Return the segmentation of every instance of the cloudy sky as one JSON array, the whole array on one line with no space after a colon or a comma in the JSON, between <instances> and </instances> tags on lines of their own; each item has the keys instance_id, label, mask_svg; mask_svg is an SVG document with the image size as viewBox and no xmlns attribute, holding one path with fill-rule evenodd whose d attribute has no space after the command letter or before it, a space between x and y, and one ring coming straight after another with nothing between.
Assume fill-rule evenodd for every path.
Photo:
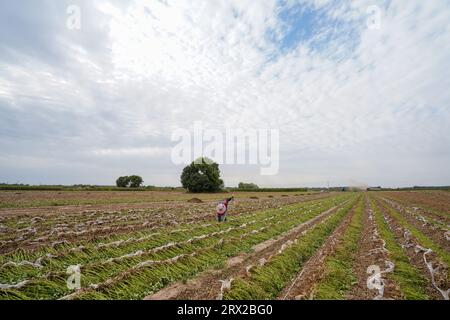
<instances>
[{"instance_id":1,"label":"cloudy sky","mask_svg":"<svg viewBox=\"0 0 450 320\"><path fill-rule=\"evenodd\" d=\"M312 0L242 0L154 1L0 0L0 182L41 184L113 184L117 175L141 174L148 185L179 185L180 166L171 162L171 135L176 128L189 129L197 119L209 127L222 129L229 125L245 128L280 129L280 170L276 176L260 176L258 166L222 165L221 169L226 185L232 186L241 181L255 182L263 186L324 186L329 181L331 185L374 185L393 186L450 184L450 5L448 0L342 1ZM77 5L80 10L80 29L66 27L73 17L70 5Z\"/></svg>"}]
</instances>

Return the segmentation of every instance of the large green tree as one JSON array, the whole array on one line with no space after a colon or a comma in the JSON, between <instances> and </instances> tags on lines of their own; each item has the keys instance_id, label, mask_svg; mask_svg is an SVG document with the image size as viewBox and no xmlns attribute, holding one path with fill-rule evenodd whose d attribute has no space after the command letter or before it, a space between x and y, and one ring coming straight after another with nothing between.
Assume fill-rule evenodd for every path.
<instances>
[{"instance_id":1,"label":"large green tree","mask_svg":"<svg viewBox=\"0 0 450 320\"><path fill-rule=\"evenodd\" d=\"M184 168L181 177L181 182L183 187L191 192L197 193L202 192L213 192L220 191L224 186L223 180L220 177L220 172L219 165L211 160L207 158L199 158L188 166Z\"/></svg>"},{"instance_id":2,"label":"large green tree","mask_svg":"<svg viewBox=\"0 0 450 320\"><path fill-rule=\"evenodd\" d=\"M143 184L143 180L142 177L135 175L133 175L129 177L130 183L130 187L133 188L138 188Z\"/></svg>"},{"instance_id":3,"label":"large green tree","mask_svg":"<svg viewBox=\"0 0 450 320\"><path fill-rule=\"evenodd\" d=\"M119 177L116 181L116 183L117 187L126 188L130 184L130 180L128 176L121 176L123 177Z\"/></svg>"}]
</instances>

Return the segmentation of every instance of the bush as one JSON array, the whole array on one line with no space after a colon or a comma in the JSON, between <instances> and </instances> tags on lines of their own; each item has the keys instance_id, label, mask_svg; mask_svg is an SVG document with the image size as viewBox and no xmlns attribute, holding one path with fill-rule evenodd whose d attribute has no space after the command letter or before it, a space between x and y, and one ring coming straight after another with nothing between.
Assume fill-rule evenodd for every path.
<instances>
[{"instance_id":1,"label":"bush","mask_svg":"<svg viewBox=\"0 0 450 320\"><path fill-rule=\"evenodd\" d=\"M181 177L181 182L184 188L190 191L195 193L204 192L216 192L221 190L224 186L223 180L220 179L220 172L218 164L207 158L199 158L188 166L184 168Z\"/></svg>"}]
</instances>

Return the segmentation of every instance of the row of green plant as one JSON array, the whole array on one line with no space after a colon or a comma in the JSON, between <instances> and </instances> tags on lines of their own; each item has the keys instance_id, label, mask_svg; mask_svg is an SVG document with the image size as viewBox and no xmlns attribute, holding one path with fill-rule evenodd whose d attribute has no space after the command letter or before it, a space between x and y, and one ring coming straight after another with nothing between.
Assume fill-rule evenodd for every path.
<instances>
[{"instance_id":1,"label":"row of green plant","mask_svg":"<svg viewBox=\"0 0 450 320\"><path fill-rule=\"evenodd\" d=\"M358 282L354 272L354 267L356 259L356 255L362 234L365 205L365 199L361 197L355 211L348 228L339 243L334 252L325 262L324 276L318 283L314 291L314 299L328 299L339 300L346 299L348 293L353 286Z\"/></svg>"},{"instance_id":2,"label":"row of green plant","mask_svg":"<svg viewBox=\"0 0 450 320\"><path fill-rule=\"evenodd\" d=\"M427 236L421 231L408 221L402 214L392 207L383 201L381 204L395 220L397 220L402 227L407 228L423 247L432 249L447 266L450 266L450 253L446 250L434 242Z\"/></svg>"},{"instance_id":3,"label":"row of green plant","mask_svg":"<svg viewBox=\"0 0 450 320\"><path fill-rule=\"evenodd\" d=\"M389 257L395 265L394 271L386 276L393 279L406 299L411 300L427 300L430 298L426 292L427 279L424 276L411 262L407 255L405 250L399 243L384 216L381 212L379 207L379 203L371 199L371 206L374 212L375 220L380 236L386 243L386 248L389 252Z\"/></svg>"},{"instance_id":4,"label":"row of green plant","mask_svg":"<svg viewBox=\"0 0 450 320\"><path fill-rule=\"evenodd\" d=\"M311 219L321 212L337 204L336 202L315 212L315 210L307 211L299 215L295 214L287 219L289 225L286 223L276 224L260 233L248 235L244 238L237 237L212 248L206 250L199 255L186 257L183 262L165 265L161 267L157 266L143 269L133 273L124 280L119 281L101 290L95 290L81 295L79 298L88 299L103 299L107 298L118 299L139 298L143 297L142 292L150 294L162 288L160 277L171 279L162 281L168 283L179 280L185 280L196 275L201 271L213 268L222 268L228 258L244 252L250 252L254 245L275 237L291 229L295 226ZM148 284L151 284L152 290L148 290ZM346 196L343 200L348 199Z\"/></svg>"},{"instance_id":5,"label":"row of green plant","mask_svg":"<svg viewBox=\"0 0 450 320\"><path fill-rule=\"evenodd\" d=\"M304 193L308 192L308 188L273 188L248 188L242 187L244 188L228 188L225 190L231 191L250 192L274 192L279 193L286 192L293 192Z\"/></svg>"},{"instance_id":6,"label":"row of green plant","mask_svg":"<svg viewBox=\"0 0 450 320\"><path fill-rule=\"evenodd\" d=\"M224 298L230 300L236 299L241 300L255 300L275 299L286 286L301 269L305 262L317 251L350 211L355 204L356 199L354 196L354 200L350 202L345 206L341 208L329 218L322 223L317 224L308 232L299 238L296 244L292 245L282 253L273 257L266 265L256 267L252 272L250 277L245 279L238 279L234 281L230 290L224 294Z\"/></svg>"},{"instance_id":7,"label":"row of green plant","mask_svg":"<svg viewBox=\"0 0 450 320\"><path fill-rule=\"evenodd\" d=\"M444 221L449 219L449 215L448 212L444 212L435 208L432 208L422 203L408 202L408 201L398 197L395 197L395 193L391 194L391 193L387 194L384 194L385 197L400 204L404 207L417 207L425 210L420 214L424 214L428 219L433 221L436 222L442 226L442 225L447 226L446 224L440 223L436 220L436 218L442 220L442 218L446 219Z\"/></svg>"},{"instance_id":8,"label":"row of green plant","mask_svg":"<svg viewBox=\"0 0 450 320\"><path fill-rule=\"evenodd\" d=\"M232 192L236 198L248 198L249 194L262 193L289 193L289 195L299 195L293 191L289 191L277 189L255 190L224 190L219 192L196 194L187 193L184 189L177 189L175 193L170 190L146 189L147 188L135 189L128 188L123 190L118 188L109 190L88 190L91 191L141 191L118 196L114 195L103 194L104 198L99 194L92 195L88 197L81 193L75 198L65 198L65 191L68 193L75 190L63 190L57 193L51 198L39 198L37 193L36 198L16 197L8 199L4 198L0 203L0 208L22 208L41 207L45 206L54 207L74 205L92 205L115 204L129 204L168 201L185 201L190 199L194 196L198 197L203 200L209 200L214 201L222 200ZM168 191L163 194L153 191ZM303 191L294 191L301 193ZM87 191L85 190L77 190L78 191ZM313 192L307 193L312 194Z\"/></svg>"},{"instance_id":9,"label":"row of green plant","mask_svg":"<svg viewBox=\"0 0 450 320\"><path fill-rule=\"evenodd\" d=\"M44 220L34 221L29 216L9 217L1 222L1 225L9 228L0 234L0 240L13 240L17 238L17 232L15 231L28 227L37 229L33 235L29 235L29 241L39 238L42 240L55 230L53 228L59 225L67 226L69 229L79 231L81 224L81 229L92 228L95 230L100 230L105 226L108 228L124 228L136 226L138 228L142 227L143 221L148 222L147 225L161 224L161 219L157 222L156 217L162 212L166 215L168 209L163 207L155 207L137 211L121 209L120 211L110 212L93 211L94 215L88 212L77 213L64 215L46 215ZM190 206L187 204L179 209L176 218L179 224L194 220L197 213L205 216L205 206ZM234 210L243 213L250 211L254 211L257 207L268 208L267 203L262 202L255 205L248 202L241 202L232 207ZM94 223L99 220L104 221L101 226L82 227L84 223ZM277 202L270 202L269 207L275 207ZM40 216L35 218L40 219Z\"/></svg>"},{"instance_id":10,"label":"row of green plant","mask_svg":"<svg viewBox=\"0 0 450 320\"><path fill-rule=\"evenodd\" d=\"M424 212L410 212L415 209L412 209L410 205L409 206L403 201L399 201L398 199L390 197L385 197L385 199L392 201L399 206L406 212L402 212L402 213L406 214L415 219L417 219L417 214L421 215L426 219L426 223L430 225L432 229L439 229L444 232L449 230L448 224L443 221L439 218L435 217L441 217L448 216L448 214L442 212L434 211L433 209L425 208L423 205L419 208L427 210ZM399 208L395 209L400 212ZM422 221L418 222L422 224Z\"/></svg>"},{"instance_id":11,"label":"row of green plant","mask_svg":"<svg viewBox=\"0 0 450 320\"><path fill-rule=\"evenodd\" d=\"M143 255L135 258L133 257L96 268L95 263L91 265L92 269L83 270L83 277L85 285L98 282L122 272L147 259L156 260L162 260L176 256L182 253L191 252L206 247L218 239L208 238L207 239L182 247L159 252L150 256ZM320 204L313 210L308 211L308 207L304 208L305 204L287 207L280 210L270 210L259 213L260 220L271 214L276 214L280 223L274 226L269 230L253 236L254 240L249 242L253 244L255 240L264 239L288 230L297 224L316 215L346 198L341 197L329 199L313 203ZM67 256L67 259L57 260L51 260L51 270L64 270L68 265L78 264L82 261L101 261L105 259L131 253L129 245L125 248L110 248L103 250L94 249L77 252ZM26 292L29 297L36 298L35 293L39 291L40 297L54 298L67 293L65 282L66 277L58 273L54 279L38 279L20 290L11 290L5 293L9 296ZM153 248L174 241L181 241L195 235L191 231L178 234L156 237L145 244L134 244L133 250L140 249ZM49 273L47 268L43 270L32 268L27 275L42 276ZM208 231L212 232L231 226L222 224L203 228L202 232ZM243 216L232 222L236 225L247 222L256 217ZM231 250L236 253L249 248L232 245ZM10 280L14 278L11 273L12 268L1 277ZM249 230L242 229L228 236L237 236ZM43 291L47 293L44 296L40 288L49 286L53 289ZM291 216L287 214L290 211L304 213ZM16 275L23 274L26 268L15 272ZM253 228L260 227L265 224L254 224ZM242 246L246 242L239 241ZM236 252L235 248L242 249ZM226 259L226 254L221 258ZM200 259L199 256L192 259Z\"/></svg>"},{"instance_id":12,"label":"row of green plant","mask_svg":"<svg viewBox=\"0 0 450 320\"><path fill-rule=\"evenodd\" d=\"M150 229L147 231L135 231L123 234L116 234L106 237L98 237L91 240L78 242L76 246L83 246L88 253L90 250L97 251L98 244L126 240L133 238L144 238L161 230L161 235L155 236L152 240L161 240L154 244L158 246L164 241L170 241L167 237L172 236L176 230L182 230L187 240L190 235L195 236L209 231L212 232L225 229L229 226L238 225L256 219L262 219L266 218L274 213L283 214L292 210L300 210L318 205L328 205L337 203L346 197L338 196L322 200L313 200L286 206L279 210L270 209L257 211L253 213L233 216L227 224L190 223L180 224L170 227L161 227L155 230ZM49 245L38 250L32 251L19 249L12 253L0 256L0 262L3 263L10 260L18 262L24 260L32 261L49 253L53 255L60 255L61 252L70 252L74 245L73 243L59 245L58 248L53 248ZM201 227L206 224L206 228ZM137 245L142 245L142 243L137 243ZM195 229L197 233L193 232Z\"/></svg>"}]
</instances>

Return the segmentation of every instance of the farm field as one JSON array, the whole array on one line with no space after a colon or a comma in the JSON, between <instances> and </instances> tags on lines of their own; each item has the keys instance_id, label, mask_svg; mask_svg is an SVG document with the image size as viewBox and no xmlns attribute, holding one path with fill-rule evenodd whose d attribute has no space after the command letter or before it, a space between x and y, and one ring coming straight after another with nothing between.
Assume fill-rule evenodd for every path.
<instances>
[{"instance_id":1,"label":"farm field","mask_svg":"<svg viewBox=\"0 0 450 320\"><path fill-rule=\"evenodd\" d=\"M226 194L208 194L194 195L181 192L108 192L0 191L0 299L224 299L229 300L240 299L448 299L450 284L450 192L344 192L340 193L258 192L237 192L230 208L228 223L216 223L215 206ZM79 286L70 286L73 282L73 275L79 275Z\"/></svg>"},{"instance_id":2,"label":"farm field","mask_svg":"<svg viewBox=\"0 0 450 320\"><path fill-rule=\"evenodd\" d=\"M100 205L109 205L140 204L152 202L159 202L182 201L190 200L193 196L184 192L176 191L74 191L21 191L0 191L0 208L20 208L61 206ZM236 192L234 197L239 198L278 196L309 194L305 192L277 192L273 193L267 192ZM215 193L211 194L200 194L195 196L203 200L217 200L222 199L229 194L224 193Z\"/></svg>"}]
</instances>

